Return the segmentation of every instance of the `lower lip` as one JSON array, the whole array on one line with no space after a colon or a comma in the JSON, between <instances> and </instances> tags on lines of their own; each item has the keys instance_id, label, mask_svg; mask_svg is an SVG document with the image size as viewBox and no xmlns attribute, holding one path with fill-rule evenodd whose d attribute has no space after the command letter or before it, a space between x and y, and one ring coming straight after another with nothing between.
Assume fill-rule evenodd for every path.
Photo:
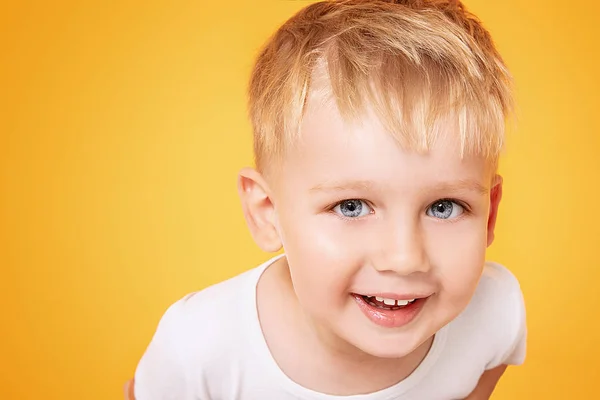
<instances>
[{"instance_id":1,"label":"lower lip","mask_svg":"<svg viewBox=\"0 0 600 400\"><path fill-rule=\"evenodd\" d=\"M361 311L364 313L367 318L377 325L388 328L397 328L409 324L418 314L422 308L427 298L418 299L402 308L394 310L389 310L376 307L369 304L360 295L352 294L352 295Z\"/></svg>"}]
</instances>

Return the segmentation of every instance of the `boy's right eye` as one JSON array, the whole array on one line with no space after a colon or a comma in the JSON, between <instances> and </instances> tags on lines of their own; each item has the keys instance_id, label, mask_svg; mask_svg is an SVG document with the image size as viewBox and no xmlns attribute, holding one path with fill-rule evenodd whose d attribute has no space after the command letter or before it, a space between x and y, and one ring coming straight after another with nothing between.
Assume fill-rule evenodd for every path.
<instances>
[{"instance_id":1,"label":"boy's right eye","mask_svg":"<svg viewBox=\"0 0 600 400\"><path fill-rule=\"evenodd\" d=\"M347 199L349 200L344 200L337 204L333 209L337 214L347 218L358 218L369 214L373 212L372 208L364 201L359 199Z\"/></svg>"}]
</instances>

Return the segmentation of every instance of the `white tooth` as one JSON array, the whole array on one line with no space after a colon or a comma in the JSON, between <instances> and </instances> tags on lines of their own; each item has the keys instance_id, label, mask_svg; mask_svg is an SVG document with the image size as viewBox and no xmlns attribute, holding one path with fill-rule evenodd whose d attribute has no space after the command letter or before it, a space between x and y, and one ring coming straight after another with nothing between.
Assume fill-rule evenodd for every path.
<instances>
[{"instance_id":1,"label":"white tooth","mask_svg":"<svg viewBox=\"0 0 600 400\"><path fill-rule=\"evenodd\" d=\"M380 302L383 302L384 301L383 297L375 297L376 300Z\"/></svg>"},{"instance_id":2,"label":"white tooth","mask_svg":"<svg viewBox=\"0 0 600 400\"><path fill-rule=\"evenodd\" d=\"M404 306L408 304L410 302L406 300L397 300L398 307L399 306Z\"/></svg>"},{"instance_id":3,"label":"white tooth","mask_svg":"<svg viewBox=\"0 0 600 400\"><path fill-rule=\"evenodd\" d=\"M410 299L412 300L408 300L408 303L411 303L415 301L415 299Z\"/></svg>"},{"instance_id":4,"label":"white tooth","mask_svg":"<svg viewBox=\"0 0 600 400\"><path fill-rule=\"evenodd\" d=\"M396 304L396 301L394 299L390 299L384 298L383 301L386 305L388 305L392 306Z\"/></svg>"}]
</instances>

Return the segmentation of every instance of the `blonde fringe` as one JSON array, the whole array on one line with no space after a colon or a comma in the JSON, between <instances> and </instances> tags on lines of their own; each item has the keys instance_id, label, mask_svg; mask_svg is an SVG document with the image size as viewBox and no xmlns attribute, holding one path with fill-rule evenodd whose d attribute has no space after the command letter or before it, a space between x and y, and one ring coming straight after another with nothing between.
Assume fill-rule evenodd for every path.
<instances>
[{"instance_id":1,"label":"blonde fringe","mask_svg":"<svg viewBox=\"0 0 600 400\"><path fill-rule=\"evenodd\" d=\"M496 161L504 145L505 120L512 114L513 105L511 76L490 37L477 18L468 12L460 2L448 0L411 0L401 1L345 0L314 3L303 9L284 24L267 43L258 57L251 77L249 89L249 110L254 136L254 148L257 167L262 170L270 159L281 157L288 146L296 141L309 95L317 90L323 98L329 96L346 119L359 119L370 107L403 147L426 152L439 138L440 126L451 117L457 122L461 152L479 154ZM315 76L324 73L328 85L318 87Z\"/></svg>"}]
</instances>

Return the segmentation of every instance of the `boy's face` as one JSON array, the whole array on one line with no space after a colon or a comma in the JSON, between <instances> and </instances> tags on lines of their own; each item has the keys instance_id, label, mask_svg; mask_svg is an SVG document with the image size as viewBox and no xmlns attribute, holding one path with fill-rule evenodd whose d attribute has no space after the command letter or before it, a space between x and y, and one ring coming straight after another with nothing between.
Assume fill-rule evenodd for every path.
<instances>
[{"instance_id":1,"label":"boy's face","mask_svg":"<svg viewBox=\"0 0 600 400\"><path fill-rule=\"evenodd\" d=\"M491 241L501 183L484 158L460 156L457 133L448 125L445 135L429 153L421 155L401 149L393 137L380 126L375 118L363 118L360 124L345 123L334 107L317 106L309 101L299 143L288 151L280 169L273 175L271 185L277 231L285 250L295 291L300 304L320 331L354 346L369 354L382 357L401 357L413 351L459 314L468 303L478 283L484 263L485 250ZM377 297L401 301L391 306ZM418 300L403 307L398 307L414 297Z\"/></svg>"}]
</instances>

